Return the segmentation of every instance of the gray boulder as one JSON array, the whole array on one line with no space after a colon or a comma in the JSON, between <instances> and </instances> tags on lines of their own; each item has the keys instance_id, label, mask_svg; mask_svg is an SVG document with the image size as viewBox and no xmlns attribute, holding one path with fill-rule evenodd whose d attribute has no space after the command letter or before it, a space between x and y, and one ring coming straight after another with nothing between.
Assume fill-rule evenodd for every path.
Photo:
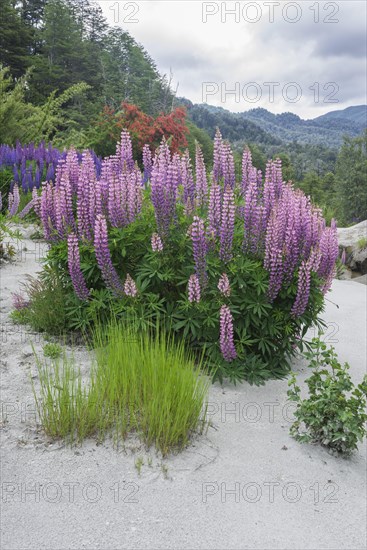
<instances>
[{"instance_id":1,"label":"gray boulder","mask_svg":"<svg viewBox=\"0 0 367 550\"><path fill-rule=\"evenodd\" d=\"M341 252L345 249L346 255L346 265L353 271L358 271L363 275L367 273L367 220L366 220L348 228L338 228L338 241Z\"/></svg>"}]
</instances>

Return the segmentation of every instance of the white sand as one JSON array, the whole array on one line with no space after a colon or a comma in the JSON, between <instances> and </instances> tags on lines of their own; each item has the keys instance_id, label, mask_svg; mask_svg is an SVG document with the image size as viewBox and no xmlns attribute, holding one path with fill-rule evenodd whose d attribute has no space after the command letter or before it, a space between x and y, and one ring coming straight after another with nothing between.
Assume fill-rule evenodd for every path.
<instances>
[{"instance_id":1,"label":"white sand","mask_svg":"<svg viewBox=\"0 0 367 550\"><path fill-rule=\"evenodd\" d=\"M39 244L24 240L29 252L20 254L16 263L0 266L2 343L1 364L3 421L2 426L2 549L9 549L220 549L366 549L366 448L364 444L349 460L336 458L320 447L296 443L288 433L293 408L287 406L287 381L270 381L263 387L252 387L247 384L210 388L210 409L213 425L205 437L199 437L182 454L162 460L153 450L146 451L132 439L124 449L116 450L109 441L98 446L93 440L73 449L47 439L36 422L30 379L36 372L30 341L40 350L43 344L42 337L11 324L7 316L11 308L11 292L17 290L24 275L39 272ZM366 369L366 286L350 281L335 281L328 299L338 304L339 308L327 301L324 319L330 323L327 338L332 339L342 361L349 360L355 381L360 381ZM78 348L76 357L84 369L89 366L85 350ZM296 366L302 380L310 373L300 361ZM138 457L145 458L140 477L135 466Z\"/></svg>"}]
</instances>

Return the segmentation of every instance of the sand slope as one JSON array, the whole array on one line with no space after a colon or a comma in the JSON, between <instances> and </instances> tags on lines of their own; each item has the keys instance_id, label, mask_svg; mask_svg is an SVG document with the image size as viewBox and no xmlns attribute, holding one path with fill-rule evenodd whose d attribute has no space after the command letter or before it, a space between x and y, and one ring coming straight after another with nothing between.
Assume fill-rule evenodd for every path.
<instances>
[{"instance_id":1,"label":"sand slope","mask_svg":"<svg viewBox=\"0 0 367 550\"><path fill-rule=\"evenodd\" d=\"M41 245L25 239L22 243L28 250L19 254L17 263L0 266L2 347L1 358L1 398L3 410L2 437L2 496L1 541L3 549L220 549L366 549L366 482L365 445L349 460L335 458L319 447L298 444L287 434L293 408L287 404L287 381L272 381L260 388L243 384L239 386L212 387L210 395L210 412L213 424L205 437L198 438L182 454L163 460L152 451L146 451L133 439L117 451L109 441L98 447L93 440L73 449L48 441L37 425L29 376L36 374L30 343L41 349L42 337L11 325L7 317L12 305L10 296L24 276L40 270ZM350 281L335 281L329 294L327 303L324 318L329 324L327 338L336 347L341 359L350 361L354 379L359 382L366 368L366 286ZM76 350L77 359L84 369L88 369L88 358L83 348ZM304 364L299 361L295 366L303 379L308 374ZM135 464L137 457L143 457L145 462L139 477Z\"/></svg>"}]
</instances>

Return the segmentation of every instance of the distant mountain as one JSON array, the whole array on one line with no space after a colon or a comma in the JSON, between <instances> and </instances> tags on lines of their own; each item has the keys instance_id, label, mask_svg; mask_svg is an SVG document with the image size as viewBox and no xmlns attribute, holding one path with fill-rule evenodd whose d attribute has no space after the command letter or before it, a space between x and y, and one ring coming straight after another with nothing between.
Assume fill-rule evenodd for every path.
<instances>
[{"instance_id":1,"label":"distant mountain","mask_svg":"<svg viewBox=\"0 0 367 550\"><path fill-rule=\"evenodd\" d=\"M252 142L261 145L276 145L294 143L302 145L322 145L332 149L339 148L342 144L344 135L355 137L361 134L366 126L366 114L367 106L350 107L341 111L334 111L313 119L305 120L292 113L274 114L263 108L257 108L241 113L233 113L221 107L216 107L205 104L195 104L185 99L179 99L180 103L186 106L189 118L198 126L204 129L213 137L217 125L221 130L223 136L233 142L238 141Z\"/></svg>"},{"instance_id":2,"label":"distant mountain","mask_svg":"<svg viewBox=\"0 0 367 550\"><path fill-rule=\"evenodd\" d=\"M222 108L210 106L206 104L194 104L190 101L184 98L178 98L179 104L185 106L187 110L189 118L200 128L205 129L213 139L217 127L219 127L224 138L232 142L240 140L244 140L256 143L261 143L267 145L280 145L281 141L272 133L267 132L255 121L250 120Z\"/></svg>"},{"instance_id":3,"label":"distant mountain","mask_svg":"<svg viewBox=\"0 0 367 550\"><path fill-rule=\"evenodd\" d=\"M342 110L338 110L329 112L314 119L314 121L319 121L323 122L333 120L331 119L345 120L349 120L366 127L367 123L367 105L360 105L358 106L353 106L346 108Z\"/></svg>"}]
</instances>

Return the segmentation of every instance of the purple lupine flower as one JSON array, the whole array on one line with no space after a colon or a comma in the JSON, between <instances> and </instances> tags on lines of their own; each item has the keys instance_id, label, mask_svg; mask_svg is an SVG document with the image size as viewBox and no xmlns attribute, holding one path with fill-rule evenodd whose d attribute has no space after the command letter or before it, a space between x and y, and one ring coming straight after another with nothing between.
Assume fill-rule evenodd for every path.
<instances>
[{"instance_id":1,"label":"purple lupine flower","mask_svg":"<svg viewBox=\"0 0 367 550\"><path fill-rule=\"evenodd\" d=\"M78 190L79 174L79 164L78 155L73 146L67 153L65 160L65 170L67 171L72 192L76 194Z\"/></svg>"},{"instance_id":2,"label":"purple lupine flower","mask_svg":"<svg viewBox=\"0 0 367 550\"><path fill-rule=\"evenodd\" d=\"M94 160L90 152L86 150L83 153L79 170L78 180L73 184L76 188L77 202L78 234L80 238L92 242L92 233L95 221L95 216L102 210L98 206L98 198L96 198L96 176ZM75 163L75 157L71 157L73 158ZM67 166L64 170L68 170ZM70 190L72 187L70 183Z\"/></svg>"},{"instance_id":3,"label":"purple lupine flower","mask_svg":"<svg viewBox=\"0 0 367 550\"><path fill-rule=\"evenodd\" d=\"M275 204L276 194L272 161L268 161L266 165L265 179L263 191L263 195L265 211L266 219L269 219L272 209Z\"/></svg>"},{"instance_id":4,"label":"purple lupine flower","mask_svg":"<svg viewBox=\"0 0 367 550\"><path fill-rule=\"evenodd\" d=\"M298 317L303 314L307 306L310 291L311 271L309 262L303 260L299 269L298 276L298 283L296 299L291 309L291 313L294 317Z\"/></svg>"},{"instance_id":5,"label":"purple lupine flower","mask_svg":"<svg viewBox=\"0 0 367 550\"><path fill-rule=\"evenodd\" d=\"M34 206L34 204L33 200L30 200L22 210L19 214L19 218L23 219L32 209Z\"/></svg>"},{"instance_id":6,"label":"purple lupine flower","mask_svg":"<svg viewBox=\"0 0 367 550\"><path fill-rule=\"evenodd\" d=\"M12 298L12 303L14 308L18 311L25 309L30 306L30 302L26 297L25 299L24 295L19 292L15 292L11 294Z\"/></svg>"},{"instance_id":7,"label":"purple lupine flower","mask_svg":"<svg viewBox=\"0 0 367 550\"><path fill-rule=\"evenodd\" d=\"M317 272L320 263L321 255L319 248L316 248L312 250L308 259L301 262L298 274L298 285L296 298L291 310L291 314L295 317L298 317L302 315L306 309L308 304L310 292L311 274L312 271Z\"/></svg>"},{"instance_id":8,"label":"purple lupine flower","mask_svg":"<svg viewBox=\"0 0 367 550\"><path fill-rule=\"evenodd\" d=\"M97 263L107 286L117 295L121 295L124 291L123 286L113 265L108 245L108 240L107 223L105 217L101 214L97 214L94 231L94 245Z\"/></svg>"},{"instance_id":9,"label":"purple lupine flower","mask_svg":"<svg viewBox=\"0 0 367 550\"><path fill-rule=\"evenodd\" d=\"M233 154L229 143L223 142L221 150L221 163L222 167L221 170L224 182L225 189L228 185L233 190L235 186L235 168Z\"/></svg>"},{"instance_id":10,"label":"purple lupine flower","mask_svg":"<svg viewBox=\"0 0 367 550\"><path fill-rule=\"evenodd\" d=\"M42 191L40 201L40 218L43 226L44 236L46 240L54 240L56 237L56 221L54 203L54 189L52 183L46 183Z\"/></svg>"},{"instance_id":11,"label":"purple lupine flower","mask_svg":"<svg viewBox=\"0 0 367 550\"><path fill-rule=\"evenodd\" d=\"M32 193L32 198L33 206L35 213L39 218L40 216L40 212L41 202L39 194L38 196L37 188L33 188Z\"/></svg>"},{"instance_id":12,"label":"purple lupine flower","mask_svg":"<svg viewBox=\"0 0 367 550\"><path fill-rule=\"evenodd\" d=\"M270 300L273 301L278 294L282 286L284 274L283 255L283 230L283 226L282 205L278 205L278 207L274 209L268 224L266 235L265 244L264 267L268 270L270 275L269 280L269 286L268 295Z\"/></svg>"},{"instance_id":13,"label":"purple lupine flower","mask_svg":"<svg viewBox=\"0 0 367 550\"><path fill-rule=\"evenodd\" d=\"M251 152L249 148L245 148L243 152L242 161L242 177L241 186L243 197L245 194L250 181L250 176L252 173L253 168L252 161L252 156Z\"/></svg>"},{"instance_id":14,"label":"purple lupine flower","mask_svg":"<svg viewBox=\"0 0 367 550\"><path fill-rule=\"evenodd\" d=\"M163 245L162 241L160 237L157 233L153 233L151 237L151 244L153 252L159 252L163 251Z\"/></svg>"},{"instance_id":15,"label":"purple lupine flower","mask_svg":"<svg viewBox=\"0 0 367 550\"><path fill-rule=\"evenodd\" d=\"M195 196L195 188L194 181L191 164L191 160L187 149L181 159L180 170L180 180L183 187L183 201L185 206L190 200L190 204L193 205Z\"/></svg>"},{"instance_id":16,"label":"purple lupine flower","mask_svg":"<svg viewBox=\"0 0 367 550\"><path fill-rule=\"evenodd\" d=\"M127 274L126 279L124 285L124 292L127 296L132 297L136 297L138 293L138 290L135 282L129 274Z\"/></svg>"},{"instance_id":17,"label":"purple lupine flower","mask_svg":"<svg viewBox=\"0 0 367 550\"><path fill-rule=\"evenodd\" d=\"M194 302L199 303L201 298L201 294L200 283L198 276L194 274L190 276L188 284L188 300L192 303Z\"/></svg>"},{"instance_id":18,"label":"purple lupine flower","mask_svg":"<svg viewBox=\"0 0 367 550\"><path fill-rule=\"evenodd\" d=\"M13 188L13 192L9 193L9 197L8 201L9 205L9 216L11 217L16 215L17 214L20 202L20 198L19 189L18 185L15 184Z\"/></svg>"},{"instance_id":19,"label":"purple lupine flower","mask_svg":"<svg viewBox=\"0 0 367 550\"><path fill-rule=\"evenodd\" d=\"M119 159L121 170L125 163L128 170L134 170L134 162L133 155L132 144L129 132L127 130L123 130L121 134L121 138L119 143L117 144L116 151L116 155Z\"/></svg>"},{"instance_id":20,"label":"purple lupine flower","mask_svg":"<svg viewBox=\"0 0 367 550\"><path fill-rule=\"evenodd\" d=\"M235 219L235 206L233 190L228 185L224 192L223 199L222 214L220 232L220 257L222 261L226 263L229 262L232 257L232 246L234 233Z\"/></svg>"},{"instance_id":21,"label":"purple lupine flower","mask_svg":"<svg viewBox=\"0 0 367 550\"><path fill-rule=\"evenodd\" d=\"M332 220L330 228L325 228L321 236L319 244L321 258L317 273L320 278L324 280L324 282L321 288L324 294L330 289L335 271L335 267L339 252L336 225L334 220Z\"/></svg>"},{"instance_id":22,"label":"purple lupine flower","mask_svg":"<svg viewBox=\"0 0 367 550\"><path fill-rule=\"evenodd\" d=\"M196 145L195 172L196 170L195 194L195 198L196 204L199 208L203 206L207 203L208 188L206 171L203 154L200 147L198 143Z\"/></svg>"},{"instance_id":23,"label":"purple lupine flower","mask_svg":"<svg viewBox=\"0 0 367 550\"><path fill-rule=\"evenodd\" d=\"M230 310L227 305L222 305L220 312L220 349L223 357L227 362L231 362L233 360L237 358L237 354L234 342L233 318Z\"/></svg>"},{"instance_id":24,"label":"purple lupine flower","mask_svg":"<svg viewBox=\"0 0 367 550\"><path fill-rule=\"evenodd\" d=\"M207 283L206 262L207 247L206 234L204 222L200 217L194 216L192 225L191 226L191 236L193 248L193 253L195 265L195 271L199 278L200 283L202 288L206 288L205 287Z\"/></svg>"},{"instance_id":25,"label":"purple lupine flower","mask_svg":"<svg viewBox=\"0 0 367 550\"><path fill-rule=\"evenodd\" d=\"M148 180L152 179L151 178L152 170L153 163L152 162L152 154L150 148L148 144L145 144L143 148L142 157L143 158L144 174L143 183L146 184Z\"/></svg>"},{"instance_id":26,"label":"purple lupine flower","mask_svg":"<svg viewBox=\"0 0 367 550\"><path fill-rule=\"evenodd\" d=\"M80 265L80 255L78 242L78 238L74 233L70 233L67 238L68 248L68 267L71 279L75 292L79 299L84 301L89 297L90 293L87 287L84 276L83 276Z\"/></svg>"},{"instance_id":27,"label":"purple lupine flower","mask_svg":"<svg viewBox=\"0 0 367 550\"><path fill-rule=\"evenodd\" d=\"M264 230L263 215L264 208L259 201L259 196L257 184L254 173L248 177L250 178L245 193L245 203L243 215L244 221L244 230L243 251L256 253L260 242L263 237Z\"/></svg>"},{"instance_id":28,"label":"purple lupine flower","mask_svg":"<svg viewBox=\"0 0 367 550\"><path fill-rule=\"evenodd\" d=\"M282 166L282 162L280 158L276 158L273 164L274 175L275 193L276 198L278 198L281 196L283 188Z\"/></svg>"},{"instance_id":29,"label":"purple lupine flower","mask_svg":"<svg viewBox=\"0 0 367 550\"><path fill-rule=\"evenodd\" d=\"M218 184L220 180L223 176L222 169L222 152L223 142L221 132L217 127L214 139L213 158L213 181Z\"/></svg>"},{"instance_id":30,"label":"purple lupine flower","mask_svg":"<svg viewBox=\"0 0 367 550\"><path fill-rule=\"evenodd\" d=\"M217 287L221 293L222 294L226 297L229 297L231 293L231 289L230 284L228 277L226 273L223 273L220 278Z\"/></svg>"},{"instance_id":31,"label":"purple lupine flower","mask_svg":"<svg viewBox=\"0 0 367 550\"><path fill-rule=\"evenodd\" d=\"M342 265L345 265L346 263L346 250L347 249L343 248L341 256L341 261Z\"/></svg>"},{"instance_id":32,"label":"purple lupine flower","mask_svg":"<svg viewBox=\"0 0 367 550\"><path fill-rule=\"evenodd\" d=\"M178 182L179 175L176 162L171 162L171 157L168 145L164 138L161 144L157 150L154 158L151 181L151 198L155 212L155 216L159 234L165 237L168 233L170 225L174 219L176 211L176 202Z\"/></svg>"},{"instance_id":33,"label":"purple lupine flower","mask_svg":"<svg viewBox=\"0 0 367 550\"><path fill-rule=\"evenodd\" d=\"M135 165L134 170L130 174L127 184L127 205L126 203L128 223L134 222L141 209L142 205L143 194L142 183L142 175L137 165Z\"/></svg>"},{"instance_id":34,"label":"purple lupine flower","mask_svg":"<svg viewBox=\"0 0 367 550\"><path fill-rule=\"evenodd\" d=\"M222 215L221 192L221 187L217 183L213 182L210 189L210 193L208 213L210 227L215 231L215 235L219 237L220 231L221 221Z\"/></svg>"},{"instance_id":35,"label":"purple lupine flower","mask_svg":"<svg viewBox=\"0 0 367 550\"><path fill-rule=\"evenodd\" d=\"M61 174L59 182L55 185L53 197L55 204L55 212L56 228L61 239L71 230L75 230L75 224L73 211L71 187L68 174L61 169Z\"/></svg>"}]
</instances>

